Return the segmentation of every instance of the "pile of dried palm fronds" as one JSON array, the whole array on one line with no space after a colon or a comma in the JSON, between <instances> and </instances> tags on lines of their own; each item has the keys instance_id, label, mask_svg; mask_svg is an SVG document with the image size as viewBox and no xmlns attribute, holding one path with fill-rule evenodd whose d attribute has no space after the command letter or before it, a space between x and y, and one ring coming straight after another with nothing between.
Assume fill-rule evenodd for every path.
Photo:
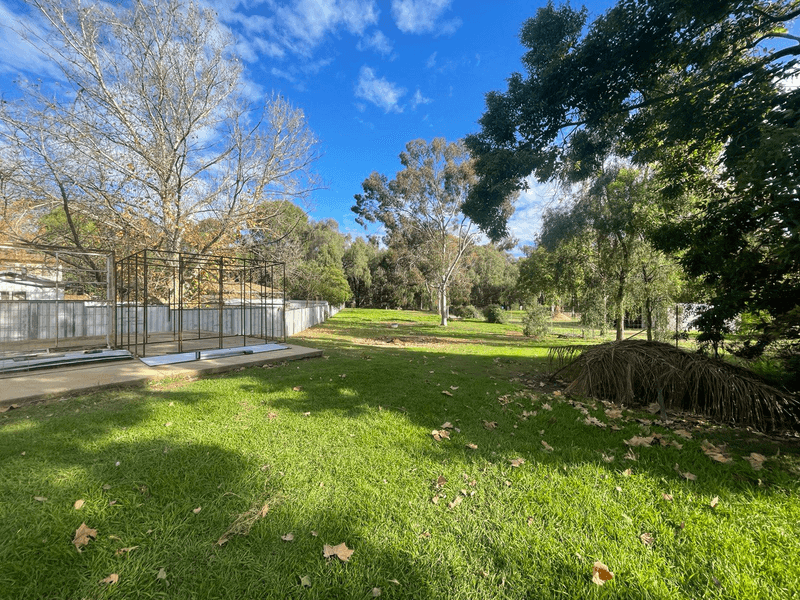
<instances>
[{"instance_id":1,"label":"pile of dried palm fronds","mask_svg":"<svg viewBox=\"0 0 800 600\"><path fill-rule=\"evenodd\" d=\"M703 414L718 420L770 430L785 427L797 428L800 411L800 402L794 395L770 386L749 370L721 361L681 350L665 343L636 340L627 340L591 346L569 346L550 349L551 366L555 366L553 377L572 381L564 392L634 405L659 401L659 394L666 408L681 409Z\"/></svg>"}]
</instances>

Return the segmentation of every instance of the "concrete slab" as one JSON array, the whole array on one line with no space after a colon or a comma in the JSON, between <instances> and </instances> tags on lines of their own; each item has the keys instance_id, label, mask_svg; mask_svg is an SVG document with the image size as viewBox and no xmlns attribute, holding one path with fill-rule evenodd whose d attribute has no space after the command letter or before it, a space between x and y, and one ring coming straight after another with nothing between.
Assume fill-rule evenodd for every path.
<instances>
[{"instance_id":1,"label":"concrete slab","mask_svg":"<svg viewBox=\"0 0 800 600\"><path fill-rule=\"evenodd\" d=\"M0 407L80 393L86 393L100 389L127 386L142 386L150 382L162 379L193 379L205 375L235 370L240 368L323 356L323 351L285 343L286 349L267 352L233 356L152 367L146 365L137 359L113 363L71 366L27 373L13 373L0 377Z\"/></svg>"}]
</instances>

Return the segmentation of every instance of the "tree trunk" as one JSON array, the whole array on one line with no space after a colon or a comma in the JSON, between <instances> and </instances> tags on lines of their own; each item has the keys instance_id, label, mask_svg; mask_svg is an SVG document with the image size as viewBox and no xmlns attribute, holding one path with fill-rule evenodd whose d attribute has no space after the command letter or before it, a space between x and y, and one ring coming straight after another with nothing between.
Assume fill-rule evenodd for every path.
<instances>
[{"instance_id":1,"label":"tree trunk","mask_svg":"<svg viewBox=\"0 0 800 600\"><path fill-rule=\"evenodd\" d=\"M446 286L442 285L440 289L439 299L439 303L441 319L441 326L447 326L448 322L447 290Z\"/></svg>"},{"instance_id":2,"label":"tree trunk","mask_svg":"<svg viewBox=\"0 0 800 600\"><path fill-rule=\"evenodd\" d=\"M653 332L652 334L653 324L651 300L648 296L645 303L646 326L647 330L647 341L649 342L653 340Z\"/></svg>"},{"instance_id":3,"label":"tree trunk","mask_svg":"<svg viewBox=\"0 0 800 600\"><path fill-rule=\"evenodd\" d=\"M623 288L624 284L621 279L616 299L617 306L616 327L616 341L622 341L624 337L624 317L625 313L624 306L624 292Z\"/></svg>"}]
</instances>

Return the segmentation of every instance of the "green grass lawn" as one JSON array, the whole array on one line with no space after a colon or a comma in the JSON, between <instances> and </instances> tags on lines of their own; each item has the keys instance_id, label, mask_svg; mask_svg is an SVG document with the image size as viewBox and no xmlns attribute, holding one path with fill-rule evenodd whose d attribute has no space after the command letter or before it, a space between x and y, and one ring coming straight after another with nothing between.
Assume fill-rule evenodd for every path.
<instances>
[{"instance_id":1,"label":"green grass lawn","mask_svg":"<svg viewBox=\"0 0 800 600\"><path fill-rule=\"evenodd\" d=\"M733 430L697 420L678 424L692 439L649 423L650 413L630 413L611 419L598 401L574 405L542 379L548 345L565 340L532 341L522 337L519 324L497 325L459 320L442 329L433 315L409 311L348 310L291 341L325 350L325 358L246 370L193 382L166 382L138 391L108 391L7 412L0 419L0 597L18 599L181 598L190 599L295 598L490 598L797 598L800 593L800 511L797 446L741 430ZM680 445L629 447L623 441L656 433ZM702 441L726 445L730 463L716 463L703 452ZM606 564L615 576L602 587L591 582L594 561ZM323 556L325 547L343 544L354 551L348 561ZM97 533L77 551L72 539L82 522ZM753 451L768 457L760 471L743 459ZM582 409L608 427L590 425ZM444 428L450 439L432 436ZM114 573L118 583L100 583Z\"/></svg>"}]
</instances>

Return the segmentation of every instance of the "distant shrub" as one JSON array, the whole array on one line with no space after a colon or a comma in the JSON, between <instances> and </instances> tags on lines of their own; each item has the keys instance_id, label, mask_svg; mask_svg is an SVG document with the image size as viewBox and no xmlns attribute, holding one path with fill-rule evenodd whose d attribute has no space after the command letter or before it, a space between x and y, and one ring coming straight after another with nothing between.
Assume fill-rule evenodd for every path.
<instances>
[{"instance_id":1,"label":"distant shrub","mask_svg":"<svg viewBox=\"0 0 800 600\"><path fill-rule=\"evenodd\" d=\"M500 305L494 304L485 308L483 312L487 322L503 324L508 321L508 314Z\"/></svg>"},{"instance_id":2,"label":"distant shrub","mask_svg":"<svg viewBox=\"0 0 800 600\"><path fill-rule=\"evenodd\" d=\"M532 305L526 312L522 320L523 326L523 332L526 337L541 338L549 333L551 324L551 315L550 310L547 306L541 305Z\"/></svg>"},{"instance_id":3,"label":"distant shrub","mask_svg":"<svg viewBox=\"0 0 800 600\"><path fill-rule=\"evenodd\" d=\"M461 305L463 306L450 307L450 314L454 316L462 318L475 319L482 319L484 315L473 305Z\"/></svg>"}]
</instances>

